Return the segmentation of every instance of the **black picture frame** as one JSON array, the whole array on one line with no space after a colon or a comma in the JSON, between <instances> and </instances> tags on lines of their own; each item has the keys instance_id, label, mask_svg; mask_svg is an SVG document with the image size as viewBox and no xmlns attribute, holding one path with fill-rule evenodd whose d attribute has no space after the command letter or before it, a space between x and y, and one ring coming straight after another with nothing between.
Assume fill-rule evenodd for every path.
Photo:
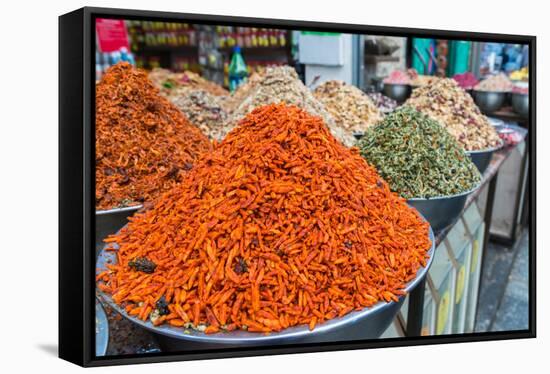
<instances>
[{"instance_id":1,"label":"black picture frame","mask_svg":"<svg viewBox=\"0 0 550 374\"><path fill-rule=\"evenodd\" d=\"M536 171L536 36L529 36L378 26L240 17L119 9L85 7L59 17L59 357L82 366L97 366L281 354L436 344L528 338L536 337ZM181 354L170 353L96 357L94 353L94 311L95 299L94 280L95 268L94 245L95 219L94 168L95 126L94 111L95 81L95 18L113 18L192 22L207 24L238 25L258 27L275 27L283 29L306 29L314 31L330 31L376 35L428 37L456 40L489 41L528 44L530 53L529 64L530 77L529 172L529 281L529 329L523 331L478 333L374 340L366 341L292 345L237 349L212 350Z\"/></svg>"}]
</instances>

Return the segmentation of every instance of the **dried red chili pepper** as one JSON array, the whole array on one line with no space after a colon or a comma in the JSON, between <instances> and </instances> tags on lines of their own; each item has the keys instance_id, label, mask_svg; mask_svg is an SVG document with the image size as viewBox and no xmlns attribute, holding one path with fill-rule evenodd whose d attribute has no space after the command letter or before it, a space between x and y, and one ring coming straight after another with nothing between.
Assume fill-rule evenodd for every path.
<instances>
[{"instance_id":1,"label":"dried red chili pepper","mask_svg":"<svg viewBox=\"0 0 550 374\"><path fill-rule=\"evenodd\" d=\"M96 87L96 209L104 209L132 205L155 199L160 193L174 186L199 155L210 150L210 144L207 138L197 127L193 126L177 108L166 99L160 96L159 92L148 79L146 73L133 67L127 63L119 63L108 70Z\"/></svg>"},{"instance_id":2,"label":"dried red chili pepper","mask_svg":"<svg viewBox=\"0 0 550 374\"><path fill-rule=\"evenodd\" d=\"M165 319L172 325L199 329L209 333L242 329L254 332L278 331L296 325L307 324L311 330L319 323L383 301L398 300L406 283L414 278L419 268L425 264L430 242L427 223L382 181L374 169L363 160L356 149L347 149L331 135L321 120L295 107L280 104L259 107L243 119L239 124L212 153L203 155L179 185L161 197L151 210L136 215L125 229L106 241L118 243L117 264L109 265L109 270L97 276L98 287L112 295L114 301L127 307L131 314L146 320L156 301L164 297L171 312ZM154 274L138 274L128 267L128 262L146 255L157 265Z\"/></svg>"}]
</instances>

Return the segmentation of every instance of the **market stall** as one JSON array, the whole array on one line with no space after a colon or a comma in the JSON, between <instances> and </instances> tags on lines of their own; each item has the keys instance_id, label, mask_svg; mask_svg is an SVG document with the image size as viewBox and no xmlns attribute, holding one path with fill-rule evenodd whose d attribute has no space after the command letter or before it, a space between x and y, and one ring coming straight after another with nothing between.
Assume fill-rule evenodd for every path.
<instances>
[{"instance_id":1,"label":"market stall","mask_svg":"<svg viewBox=\"0 0 550 374\"><path fill-rule=\"evenodd\" d=\"M105 354L123 354L293 342L318 342L473 332L486 249L494 231L501 229L512 242L525 226L520 217L526 203L528 117L522 117L519 100L512 115L490 100L529 94L520 73L480 76L470 71L463 54L466 45L436 41L427 54L404 38L387 39L381 48L374 38L354 38L332 33L301 33L299 37L287 30L220 27L127 21L127 50L104 51L98 41L96 100L96 204L97 308L102 317L97 319L96 351ZM327 60L326 54L306 49L314 38L338 49L338 61ZM358 65L369 63L369 79L358 78ZM357 53L357 40L366 43L363 49L371 58ZM513 202L507 210L499 206L502 198ZM500 177L514 190L498 188ZM374 65L391 63L392 71ZM413 66L422 66L422 75Z\"/></svg>"}]
</instances>

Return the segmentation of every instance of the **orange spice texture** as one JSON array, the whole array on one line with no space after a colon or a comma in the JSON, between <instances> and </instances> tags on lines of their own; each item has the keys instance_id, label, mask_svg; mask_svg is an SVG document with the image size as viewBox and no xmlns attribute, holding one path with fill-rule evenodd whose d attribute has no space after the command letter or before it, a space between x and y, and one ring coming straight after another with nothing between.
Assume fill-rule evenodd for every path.
<instances>
[{"instance_id":1,"label":"orange spice texture","mask_svg":"<svg viewBox=\"0 0 550 374\"><path fill-rule=\"evenodd\" d=\"M398 196L359 155L357 149L347 149L331 135L319 117L312 116L297 107L274 104L254 109L218 146L213 152L202 157L177 187L162 196L152 209L133 217L127 227L106 241L118 244L117 261L97 276L98 287L108 294L130 314L158 325L163 323L197 329L210 333L243 329L253 332L279 331L291 326L306 324L313 330L316 324L383 301L397 301L405 286L426 262L430 242L427 223ZM132 265L144 260L155 265L145 272Z\"/></svg>"},{"instance_id":2,"label":"orange spice texture","mask_svg":"<svg viewBox=\"0 0 550 374\"><path fill-rule=\"evenodd\" d=\"M159 92L148 79L146 72L133 68L130 64L123 62L111 67L96 86L96 209L108 209L123 206L134 205L153 200L162 192L172 188L181 178L185 171L191 168L193 163L200 154L210 150L211 146L208 139L197 127L193 126L177 108L166 99L160 96Z\"/></svg>"}]
</instances>

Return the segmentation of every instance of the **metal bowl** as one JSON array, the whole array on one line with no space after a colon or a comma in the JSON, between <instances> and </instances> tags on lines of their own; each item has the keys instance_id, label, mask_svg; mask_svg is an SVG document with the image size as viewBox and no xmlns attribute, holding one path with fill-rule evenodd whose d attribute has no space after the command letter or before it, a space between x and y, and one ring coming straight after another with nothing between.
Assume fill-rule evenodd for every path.
<instances>
[{"instance_id":1,"label":"metal bowl","mask_svg":"<svg viewBox=\"0 0 550 374\"><path fill-rule=\"evenodd\" d=\"M107 237L108 235L113 234L120 230L127 222L127 218L142 208L142 205L106 210L98 210L95 215L96 219L95 241L96 253L96 258L103 245L103 239Z\"/></svg>"},{"instance_id":2,"label":"metal bowl","mask_svg":"<svg viewBox=\"0 0 550 374\"><path fill-rule=\"evenodd\" d=\"M395 100L399 103L403 103L410 95L411 91L411 86L407 84L397 84L383 83L383 93L387 96Z\"/></svg>"},{"instance_id":3,"label":"metal bowl","mask_svg":"<svg viewBox=\"0 0 550 374\"><path fill-rule=\"evenodd\" d=\"M421 215L425 217L432 227L433 231L437 233L455 223L464 208L468 195L475 191L480 186L478 185L472 189L462 193L449 196L426 198L412 198L407 200L408 204L416 209Z\"/></svg>"},{"instance_id":4,"label":"metal bowl","mask_svg":"<svg viewBox=\"0 0 550 374\"><path fill-rule=\"evenodd\" d=\"M466 154L470 157L472 161L476 166L481 174L483 175L490 163L492 159L494 152L498 150L503 146L502 141L501 144L495 147L487 149L475 151L466 151Z\"/></svg>"},{"instance_id":5,"label":"metal bowl","mask_svg":"<svg viewBox=\"0 0 550 374\"><path fill-rule=\"evenodd\" d=\"M475 102L480 109L484 113L492 113L498 111L503 105L506 98L506 92L486 91L482 91L474 90L473 93Z\"/></svg>"},{"instance_id":6,"label":"metal bowl","mask_svg":"<svg viewBox=\"0 0 550 374\"><path fill-rule=\"evenodd\" d=\"M514 111L518 114L523 117L528 117L529 113L529 94L513 93L512 96L512 106Z\"/></svg>"},{"instance_id":7,"label":"metal bowl","mask_svg":"<svg viewBox=\"0 0 550 374\"><path fill-rule=\"evenodd\" d=\"M107 317L102 305L101 305L100 301L96 299L95 308L95 348L96 356L103 356L106 354L108 345L109 337L109 327Z\"/></svg>"},{"instance_id":8,"label":"metal bowl","mask_svg":"<svg viewBox=\"0 0 550 374\"><path fill-rule=\"evenodd\" d=\"M135 324L153 333L164 351L181 351L214 348L224 348L281 344L313 343L371 339L378 338L393 321L406 296L401 296L398 302L379 302L371 307L349 313L341 318L335 318L318 325L311 332L307 326L294 326L278 332L266 334L236 331L212 334L206 334L196 331L173 327L169 325L154 326L150 321L143 321L127 314L125 310L115 303L109 295L97 289L102 300L123 316ZM435 248L435 240L433 231L430 227L429 234L432 245L428 252L429 257L426 266L419 269L415 278L406 284L404 291L409 294L426 275L432 262ZM97 274L105 269L107 263L116 263L116 252L102 250L97 261L96 268Z\"/></svg>"}]
</instances>

